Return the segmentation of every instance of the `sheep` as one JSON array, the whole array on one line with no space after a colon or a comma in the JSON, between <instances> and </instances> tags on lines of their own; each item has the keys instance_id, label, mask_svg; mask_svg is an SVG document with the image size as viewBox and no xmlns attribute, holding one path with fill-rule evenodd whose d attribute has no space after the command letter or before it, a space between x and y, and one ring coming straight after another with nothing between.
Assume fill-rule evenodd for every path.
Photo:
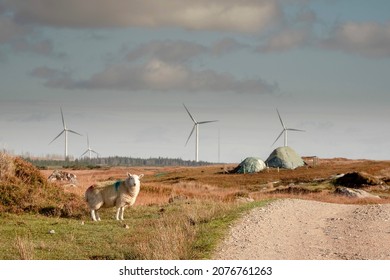
<instances>
[{"instance_id":1,"label":"sheep","mask_svg":"<svg viewBox=\"0 0 390 280\"><path fill-rule=\"evenodd\" d=\"M91 217L93 221L100 221L99 215L97 211L101 208L115 207L117 208L116 215L116 220L124 220L124 209L128 206L132 206L135 202L140 190L140 180L145 174L137 175L133 175L128 172L127 177L124 181L117 181L116 183L102 187L98 187L97 185L93 185L88 188L85 193L85 198L91 212Z\"/></svg>"}]
</instances>

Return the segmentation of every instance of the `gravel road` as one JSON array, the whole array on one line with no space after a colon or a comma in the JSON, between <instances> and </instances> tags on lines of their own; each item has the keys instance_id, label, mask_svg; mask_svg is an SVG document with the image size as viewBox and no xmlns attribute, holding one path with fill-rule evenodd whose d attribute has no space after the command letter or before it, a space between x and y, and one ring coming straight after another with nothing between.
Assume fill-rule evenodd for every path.
<instances>
[{"instance_id":1,"label":"gravel road","mask_svg":"<svg viewBox=\"0 0 390 280\"><path fill-rule=\"evenodd\" d=\"M335 260L339 259L378 260L390 260L390 204L356 205L335 204L304 200L292 199L276 200L265 207L255 209L243 217L232 226L227 237L220 245L214 255L213 259L262 260Z\"/></svg>"}]
</instances>

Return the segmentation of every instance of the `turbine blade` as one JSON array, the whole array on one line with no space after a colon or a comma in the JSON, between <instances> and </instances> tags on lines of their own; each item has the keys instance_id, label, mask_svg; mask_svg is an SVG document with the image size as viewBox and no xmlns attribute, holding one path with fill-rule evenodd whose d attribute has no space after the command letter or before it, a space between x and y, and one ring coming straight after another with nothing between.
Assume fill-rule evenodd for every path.
<instances>
[{"instance_id":1,"label":"turbine blade","mask_svg":"<svg viewBox=\"0 0 390 280\"><path fill-rule=\"evenodd\" d=\"M89 141L89 137L87 133L87 143L88 149L90 146Z\"/></svg>"},{"instance_id":2,"label":"turbine blade","mask_svg":"<svg viewBox=\"0 0 390 280\"><path fill-rule=\"evenodd\" d=\"M65 130L66 127L66 124L65 123L63 114L62 107L60 107L61 114L63 126Z\"/></svg>"},{"instance_id":3,"label":"turbine blade","mask_svg":"<svg viewBox=\"0 0 390 280\"><path fill-rule=\"evenodd\" d=\"M271 146L273 146L278 140L282 135L283 134L285 130L282 130L282 131L279 135Z\"/></svg>"},{"instance_id":4,"label":"turbine blade","mask_svg":"<svg viewBox=\"0 0 390 280\"><path fill-rule=\"evenodd\" d=\"M214 122L218 122L218 120L214 120L210 121L206 121L198 122L198 124L210 123Z\"/></svg>"},{"instance_id":5,"label":"turbine blade","mask_svg":"<svg viewBox=\"0 0 390 280\"><path fill-rule=\"evenodd\" d=\"M183 105L185 108L190 117L195 124L198 123L196 121L187 108L183 102Z\"/></svg>"},{"instance_id":6,"label":"turbine blade","mask_svg":"<svg viewBox=\"0 0 390 280\"><path fill-rule=\"evenodd\" d=\"M293 131L306 132L305 130L295 129L291 128L287 128L286 130Z\"/></svg>"},{"instance_id":7,"label":"turbine blade","mask_svg":"<svg viewBox=\"0 0 390 280\"><path fill-rule=\"evenodd\" d=\"M192 129L190 134L186 142L185 146L186 146L188 142L194 131L197 124L195 124Z\"/></svg>"},{"instance_id":8,"label":"turbine blade","mask_svg":"<svg viewBox=\"0 0 390 280\"><path fill-rule=\"evenodd\" d=\"M94 153L97 155L99 154L95 151L93 150L92 150L90 151Z\"/></svg>"},{"instance_id":9,"label":"turbine blade","mask_svg":"<svg viewBox=\"0 0 390 280\"><path fill-rule=\"evenodd\" d=\"M279 112L277 108L276 110L278 115L281 123L284 129L286 129L286 128L281 117Z\"/></svg>"},{"instance_id":10,"label":"turbine blade","mask_svg":"<svg viewBox=\"0 0 390 280\"><path fill-rule=\"evenodd\" d=\"M86 150L80 157L84 156L88 151L89 153L89 150Z\"/></svg>"},{"instance_id":11,"label":"turbine blade","mask_svg":"<svg viewBox=\"0 0 390 280\"><path fill-rule=\"evenodd\" d=\"M81 134L72 130L67 129L69 130L66 131L79 135L82 136Z\"/></svg>"},{"instance_id":12,"label":"turbine blade","mask_svg":"<svg viewBox=\"0 0 390 280\"><path fill-rule=\"evenodd\" d=\"M49 144L49 145L62 135L65 131L66 130L62 130L61 133L58 134Z\"/></svg>"}]
</instances>

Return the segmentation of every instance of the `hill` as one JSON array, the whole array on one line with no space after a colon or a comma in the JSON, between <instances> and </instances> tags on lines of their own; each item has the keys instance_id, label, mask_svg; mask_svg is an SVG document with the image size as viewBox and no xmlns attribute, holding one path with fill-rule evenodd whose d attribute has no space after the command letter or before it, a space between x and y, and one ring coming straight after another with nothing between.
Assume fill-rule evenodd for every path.
<instances>
[{"instance_id":1,"label":"hill","mask_svg":"<svg viewBox=\"0 0 390 280\"><path fill-rule=\"evenodd\" d=\"M30 163L18 157L13 157L5 153L0 153L0 212L20 213L24 212L37 213L49 216L72 217L79 217L85 214L85 204L80 196L66 192L61 188L48 182L41 172Z\"/></svg>"}]
</instances>

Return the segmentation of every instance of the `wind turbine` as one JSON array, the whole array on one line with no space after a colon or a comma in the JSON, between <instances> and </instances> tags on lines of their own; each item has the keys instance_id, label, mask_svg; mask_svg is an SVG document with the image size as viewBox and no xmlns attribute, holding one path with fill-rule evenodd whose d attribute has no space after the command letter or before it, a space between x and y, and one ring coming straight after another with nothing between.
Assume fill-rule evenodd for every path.
<instances>
[{"instance_id":1,"label":"wind turbine","mask_svg":"<svg viewBox=\"0 0 390 280\"><path fill-rule=\"evenodd\" d=\"M194 131L195 130L196 130L196 134L195 151L195 158L196 162L198 162L198 158L199 134L199 125L207 123L216 122L217 122L217 120L197 122L191 114L185 105L183 103L183 105L190 117L194 123L194 125L188 138L186 142L186 146Z\"/></svg>"},{"instance_id":2,"label":"wind turbine","mask_svg":"<svg viewBox=\"0 0 390 280\"><path fill-rule=\"evenodd\" d=\"M63 114L61 106L60 108L61 114L63 126L63 130L48 144L50 144L56 140L58 138L64 133L65 133L65 161L68 157L68 132L82 136L82 135L77 132L74 131L67 128L65 123Z\"/></svg>"},{"instance_id":3,"label":"wind turbine","mask_svg":"<svg viewBox=\"0 0 390 280\"><path fill-rule=\"evenodd\" d=\"M99 155L96 151L92 150L90 146L88 134L87 135L87 144L88 148L87 149L81 156L81 157L88 153L89 155L89 159L93 158L92 157L92 153L94 153L98 156Z\"/></svg>"},{"instance_id":4,"label":"wind turbine","mask_svg":"<svg viewBox=\"0 0 390 280\"><path fill-rule=\"evenodd\" d=\"M282 132L281 132L272 145L274 145L284 132L284 145L285 147L288 146L287 143L287 131L295 131L304 132L306 131L292 128L287 128L284 123L282 119L278 110L277 108L276 110L277 112L281 123L283 128Z\"/></svg>"}]
</instances>

